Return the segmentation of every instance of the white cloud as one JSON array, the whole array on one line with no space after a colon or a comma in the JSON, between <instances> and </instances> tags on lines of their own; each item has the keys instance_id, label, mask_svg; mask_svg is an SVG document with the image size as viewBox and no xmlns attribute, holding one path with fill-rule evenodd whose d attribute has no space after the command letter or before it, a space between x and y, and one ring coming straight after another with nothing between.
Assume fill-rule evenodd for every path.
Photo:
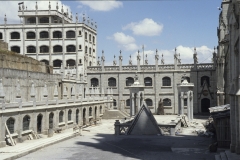
<instances>
[{"instance_id":1,"label":"white cloud","mask_svg":"<svg viewBox=\"0 0 240 160\"><path fill-rule=\"evenodd\" d=\"M156 23L156 22L151 19L147 18L145 18L145 19L139 22L133 22L123 27L123 30L127 30L128 29L132 30L135 35L152 36L156 36L161 34L159 33L161 33L163 29L163 25L161 24Z\"/></svg>"},{"instance_id":2,"label":"white cloud","mask_svg":"<svg viewBox=\"0 0 240 160\"><path fill-rule=\"evenodd\" d=\"M194 63L193 59L194 49L193 47L185 47L181 45L180 44L177 48L177 54L181 53L180 54L181 63L184 64L192 64ZM213 49L211 49L206 46L199 46L201 47L196 47L196 50L199 64L200 63L211 63ZM175 49L171 49L171 50L158 50L159 58L158 64L161 64L162 54L165 64L174 64L174 57ZM154 65L155 63L155 58L156 50L148 50L144 51L145 58L144 56L145 61L146 59L146 54L147 56L148 64L150 65ZM134 52L132 55L132 58L133 64L137 64L137 58L138 52ZM139 53L141 57L141 62L139 63L143 64L143 60L142 55L143 57L143 53L142 51ZM129 59L128 57L128 59L127 62Z\"/></svg>"},{"instance_id":3,"label":"white cloud","mask_svg":"<svg viewBox=\"0 0 240 160\"><path fill-rule=\"evenodd\" d=\"M122 2L117 1L113 0L105 0L103 1L80 1L80 3L89 7L94 10L99 11L108 11L112 10L116 8L122 7L123 3L122 5Z\"/></svg>"},{"instance_id":4,"label":"white cloud","mask_svg":"<svg viewBox=\"0 0 240 160\"><path fill-rule=\"evenodd\" d=\"M137 50L138 48L138 47L135 43L135 39L132 37L121 32L118 32L114 33L111 39L112 39L117 42L119 47L124 49L125 50L130 51Z\"/></svg>"},{"instance_id":5,"label":"white cloud","mask_svg":"<svg viewBox=\"0 0 240 160\"><path fill-rule=\"evenodd\" d=\"M0 1L1 10L0 11L0 22L3 23L5 22L3 20L4 18L5 13L7 18L7 22L8 24L15 23L19 23L20 21L19 17L18 16L18 9L19 11L18 1ZM38 10L48 10L49 2L49 1L37 1L38 6ZM27 10L35 10L36 1L24 1L24 5L26 9L27 6ZM51 2L50 1L51 6L51 9L56 9L56 4L58 1L59 10L59 11L61 10L62 2L59 0L57 1ZM71 11L69 6L63 5L63 8L66 13L67 8L70 14Z\"/></svg>"}]
</instances>

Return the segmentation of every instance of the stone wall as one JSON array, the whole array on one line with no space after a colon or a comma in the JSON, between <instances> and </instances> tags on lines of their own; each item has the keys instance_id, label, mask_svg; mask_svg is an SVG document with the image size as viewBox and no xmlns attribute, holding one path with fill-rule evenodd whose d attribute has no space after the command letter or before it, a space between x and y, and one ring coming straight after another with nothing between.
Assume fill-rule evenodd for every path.
<instances>
[{"instance_id":1,"label":"stone wall","mask_svg":"<svg viewBox=\"0 0 240 160\"><path fill-rule=\"evenodd\" d=\"M0 48L2 49L6 49L7 51L8 48L8 44L2 40L0 40Z\"/></svg>"}]
</instances>

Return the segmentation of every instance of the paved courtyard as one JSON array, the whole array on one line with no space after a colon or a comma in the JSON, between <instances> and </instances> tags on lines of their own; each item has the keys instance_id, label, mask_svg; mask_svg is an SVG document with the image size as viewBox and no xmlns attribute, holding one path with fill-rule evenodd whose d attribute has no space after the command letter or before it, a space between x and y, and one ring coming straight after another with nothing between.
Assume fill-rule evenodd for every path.
<instances>
[{"instance_id":1,"label":"paved courtyard","mask_svg":"<svg viewBox=\"0 0 240 160\"><path fill-rule=\"evenodd\" d=\"M191 132L199 128L204 120L198 119L199 125L195 127L190 127L183 130L183 132L176 136L114 136L114 120L103 120L101 125L86 128L83 132L83 136L77 136L71 139L46 147L39 150L23 157L19 158L20 160L31 159L52 159L93 160L101 160L105 159L114 160L132 160L134 159L151 160L214 160L214 155L218 153L209 153L208 146L211 142L211 138L197 136Z\"/></svg>"}]
</instances>

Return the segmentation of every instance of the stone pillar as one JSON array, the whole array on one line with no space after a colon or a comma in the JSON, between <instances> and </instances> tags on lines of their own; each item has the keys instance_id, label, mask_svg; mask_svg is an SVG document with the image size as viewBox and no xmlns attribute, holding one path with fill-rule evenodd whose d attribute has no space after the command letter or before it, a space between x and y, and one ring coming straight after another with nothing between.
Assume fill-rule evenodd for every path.
<instances>
[{"instance_id":1,"label":"stone pillar","mask_svg":"<svg viewBox=\"0 0 240 160\"><path fill-rule=\"evenodd\" d=\"M135 105L134 101L135 97L134 98L134 93L132 93L132 97L130 98L132 98L131 109L131 116L134 116L135 114Z\"/></svg>"},{"instance_id":2,"label":"stone pillar","mask_svg":"<svg viewBox=\"0 0 240 160\"><path fill-rule=\"evenodd\" d=\"M115 135L120 135L120 124L119 120L116 120L114 125L115 127Z\"/></svg>"},{"instance_id":3,"label":"stone pillar","mask_svg":"<svg viewBox=\"0 0 240 160\"><path fill-rule=\"evenodd\" d=\"M234 104L235 100L235 98L232 94L230 97L231 99L230 103L231 107L230 112L230 118L231 124L230 122L231 127L230 125L231 133L231 141L230 148L231 152L235 152L236 144L236 135L237 137L236 132L235 124L236 126L235 122L236 124L235 113L235 102Z\"/></svg>"},{"instance_id":4,"label":"stone pillar","mask_svg":"<svg viewBox=\"0 0 240 160\"><path fill-rule=\"evenodd\" d=\"M77 85L73 84L72 87L71 97L74 101L75 104L76 99L76 95L75 86Z\"/></svg>"},{"instance_id":5,"label":"stone pillar","mask_svg":"<svg viewBox=\"0 0 240 160\"><path fill-rule=\"evenodd\" d=\"M5 128L5 119L2 115L0 118L0 148L3 147L7 146L6 145L5 136L6 133L5 132L6 129Z\"/></svg>"},{"instance_id":6,"label":"stone pillar","mask_svg":"<svg viewBox=\"0 0 240 160\"><path fill-rule=\"evenodd\" d=\"M30 98L33 103L33 107L36 107L36 95L35 88L33 80L32 82L30 94ZM21 107L20 105L19 108Z\"/></svg>"},{"instance_id":7,"label":"stone pillar","mask_svg":"<svg viewBox=\"0 0 240 160\"><path fill-rule=\"evenodd\" d=\"M240 133L240 112L239 114L240 110L239 108L240 106L240 96L235 96L235 113L236 111L235 115L235 119L236 135L236 145L235 152L238 154L240 154L240 138L239 133L240 135L239 131Z\"/></svg>"},{"instance_id":8,"label":"stone pillar","mask_svg":"<svg viewBox=\"0 0 240 160\"><path fill-rule=\"evenodd\" d=\"M188 121L191 121L191 115L190 117L191 113L191 106L190 102L191 104L190 95L190 91L188 91L187 94L187 113Z\"/></svg>"},{"instance_id":9,"label":"stone pillar","mask_svg":"<svg viewBox=\"0 0 240 160\"><path fill-rule=\"evenodd\" d=\"M184 92L181 92L180 101L181 99L181 109L180 114L183 115L184 115Z\"/></svg>"},{"instance_id":10,"label":"stone pillar","mask_svg":"<svg viewBox=\"0 0 240 160\"><path fill-rule=\"evenodd\" d=\"M54 95L54 100L56 100L56 105L58 105L58 87L57 82L55 82Z\"/></svg>"},{"instance_id":11,"label":"stone pillar","mask_svg":"<svg viewBox=\"0 0 240 160\"><path fill-rule=\"evenodd\" d=\"M23 119L23 118L21 114L19 113L17 117L18 119L18 123L17 121L18 128L16 128L17 130L18 136L17 140L19 141L17 142L21 142L19 143L23 142L22 137L22 127L23 123L22 125Z\"/></svg>"},{"instance_id":12,"label":"stone pillar","mask_svg":"<svg viewBox=\"0 0 240 160\"><path fill-rule=\"evenodd\" d=\"M0 103L2 106L2 110L5 110L5 93L3 88L2 79L0 79Z\"/></svg>"},{"instance_id":13,"label":"stone pillar","mask_svg":"<svg viewBox=\"0 0 240 160\"><path fill-rule=\"evenodd\" d=\"M193 120L193 91L190 91L190 119Z\"/></svg>"},{"instance_id":14,"label":"stone pillar","mask_svg":"<svg viewBox=\"0 0 240 160\"><path fill-rule=\"evenodd\" d=\"M44 101L46 106L48 106L48 92L46 82L45 82L43 90L43 101Z\"/></svg>"},{"instance_id":15,"label":"stone pillar","mask_svg":"<svg viewBox=\"0 0 240 160\"><path fill-rule=\"evenodd\" d=\"M136 96L137 102L136 101L137 105L137 107L136 114L140 109L141 105L140 98L140 93L137 93L137 98Z\"/></svg>"}]
</instances>

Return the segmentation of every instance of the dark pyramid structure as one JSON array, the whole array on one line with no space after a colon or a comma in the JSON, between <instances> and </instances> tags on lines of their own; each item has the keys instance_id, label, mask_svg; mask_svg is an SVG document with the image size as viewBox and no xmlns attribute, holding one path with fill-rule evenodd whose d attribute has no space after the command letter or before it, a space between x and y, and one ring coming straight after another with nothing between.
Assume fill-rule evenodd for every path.
<instances>
[{"instance_id":1,"label":"dark pyramid structure","mask_svg":"<svg viewBox=\"0 0 240 160\"><path fill-rule=\"evenodd\" d=\"M156 135L160 134L162 135L160 128L159 128L157 123L153 115L150 110L147 106L145 102L144 102L138 113L135 117L133 121L131 126L129 128L127 132L128 135Z\"/></svg>"}]
</instances>

